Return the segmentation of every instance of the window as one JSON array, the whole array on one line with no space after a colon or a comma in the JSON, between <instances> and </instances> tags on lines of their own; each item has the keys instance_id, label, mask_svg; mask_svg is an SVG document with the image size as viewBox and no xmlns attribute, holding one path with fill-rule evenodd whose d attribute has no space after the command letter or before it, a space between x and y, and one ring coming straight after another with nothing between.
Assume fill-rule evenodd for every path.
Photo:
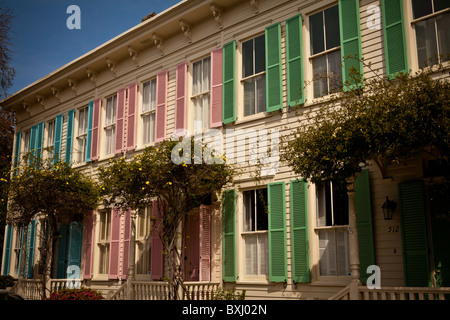
<instances>
[{"instance_id":1,"label":"window","mask_svg":"<svg viewBox=\"0 0 450 320\"><path fill-rule=\"evenodd\" d=\"M150 274L151 268L150 260L151 254L151 238L150 236L151 224L152 206L149 206L142 210L137 217L136 231L136 274Z\"/></svg>"},{"instance_id":2,"label":"window","mask_svg":"<svg viewBox=\"0 0 450 320\"><path fill-rule=\"evenodd\" d=\"M266 107L266 85L265 62L265 36L262 35L248 41L242 43L242 81L244 88L244 116L250 115L265 111Z\"/></svg>"},{"instance_id":3,"label":"window","mask_svg":"<svg viewBox=\"0 0 450 320\"><path fill-rule=\"evenodd\" d=\"M20 226L16 229L16 235L14 244L14 248L15 264L14 271L17 275L19 272L19 268L21 256L20 258L21 251L21 248L23 232L23 228L24 227Z\"/></svg>"},{"instance_id":4,"label":"window","mask_svg":"<svg viewBox=\"0 0 450 320\"><path fill-rule=\"evenodd\" d=\"M111 211L104 211L100 213L99 234L98 244L99 250L99 265L98 274L108 274L109 268L109 251L110 243L109 245L110 240L111 218Z\"/></svg>"},{"instance_id":5,"label":"window","mask_svg":"<svg viewBox=\"0 0 450 320\"><path fill-rule=\"evenodd\" d=\"M201 124L200 129L208 129L210 125L210 85L211 81L210 78L211 74L210 57L208 57L193 63L193 72L192 99L194 107L194 124L200 122Z\"/></svg>"},{"instance_id":6,"label":"window","mask_svg":"<svg viewBox=\"0 0 450 320\"><path fill-rule=\"evenodd\" d=\"M49 233L49 221L46 219L41 219L40 222L40 229L38 239L38 247L39 257L38 270L38 274L43 274L43 273L45 269L45 260L46 250L48 245Z\"/></svg>"},{"instance_id":7,"label":"window","mask_svg":"<svg viewBox=\"0 0 450 320\"><path fill-rule=\"evenodd\" d=\"M53 120L48 123L47 136L47 147L52 147L54 146L55 132L55 120Z\"/></svg>"},{"instance_id":8,"label":"window","mask_svg":"<svg viewBox=\"0 0 450 320\"><path fill-rule=\"evenodd\" d=\"M117 99L117 95L109 97L106 101L106 119L104 128L106 136L105 151L105 155L109 155L114 153L115 143L115 127L116 121Z\"/></svg>"},{"instance_id":9,"label":"window","mask_svg":"<svg viewBox=\"0 0 450 320\"><path fill-rule=\"evenodd\" d=\"M78 120L77 143L77 161L80 162L84 162L86 158L87 139L88 117L88 110L89 108L87 106L78 110Z\"/></svg>"},{"instance_id":10,"label":"window","mask_svg":"<svg viewBox=\"0 0 450 320\"><path fill-rule=\"evenodd\" d=\"M25 131L24 138L24 147L23 151L26 153L30 151L29 149L30 147L30 137L31 131L27 131L26 133Z\"/></svg>"},{"instance_id":11,"label":"window","mask_svg":"<svg viewBox=\"0 0 450 320\"><path fill-rule=\"evenodd\" d=\"M257 190L252 190L243 192L244 210L243 232L242 235L244 243L245 269L245 276L268 276L269 272L268 255L268 211L266 210L267 206L267 189L261 189Z\"/></svg>"},{"instance_id":12,"label":"window","mask_svg":"<svg viewBox=\"0 0 450 320\"><path fill-rule=\"evenodd\" d=\"M143 123L143 145L153 143L155 139L155 125L156 103L156 78L155 78L143 84L142 107L141 115Z\"/></svg>"},{"instance_id":13,"label":"window","mask_svg":"<svg viewBox=\"0 0 450 320\"><path fill-rule=\"evenodd\" d=\"M338 6L334 6L317 13L309 17L311 57L313 71L314 85L313 83L314 98L320 97L338 91L342 86L341 54L340 43L339 20Z\"/></svg>"},{"instance_id":14,"label":"window","mask_svg":"<svg viewBox=\"0 0 450 320\"><path fill-rule=\"evenodd\" d=\"M447 10L450 6L449 1L443 0L412 0L413 20L413 24L416 35L416 39L418 62L420 68L444 62L450 60L450 12Z\"/></svg>"},{"instance_id":15,"label":"window","mask_svg":"<svg viewBox=\"0 0 450 320\"><path fill-rule=\"evenodd\" d=\"M319 241L319 268L321 276L345 276L350 274L349 253L348 234L347 230L348 222L348 199L345 181L335 181L331 182L325 182L317 186L316 197L317 195L317 212L316 231Z\"/></svg>"}]
</instances>

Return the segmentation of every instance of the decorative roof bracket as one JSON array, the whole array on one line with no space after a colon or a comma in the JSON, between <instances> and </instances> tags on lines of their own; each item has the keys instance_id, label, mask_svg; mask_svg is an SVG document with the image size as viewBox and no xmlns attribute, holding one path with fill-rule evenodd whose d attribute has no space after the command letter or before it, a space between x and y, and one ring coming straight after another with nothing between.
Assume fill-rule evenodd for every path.
<instances>
[{"instance_id":1,"label":"decorative roof bracket","mask_svg":"<svg viewBox=\"0 0 450 320\"><path fill-rule=\"evenodd\" d=\"M224 28L223 27L223 8L218 5L214 3L213 2L210 6L211 11L213 16L218 24L220 29Z\"/></svg>"}]
</instances>

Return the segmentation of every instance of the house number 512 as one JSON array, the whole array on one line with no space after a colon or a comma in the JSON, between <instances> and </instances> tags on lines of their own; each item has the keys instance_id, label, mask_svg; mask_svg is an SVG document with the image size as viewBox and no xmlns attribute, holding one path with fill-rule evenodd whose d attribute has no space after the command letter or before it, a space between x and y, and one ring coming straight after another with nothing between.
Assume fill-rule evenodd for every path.
<instances>
[{"instance_id":1,"label":"house number 512","mask_svg":"<svg viewBox=\"0 0 450 320\"><path fill-rule=\"evenodd\" d=\"M388 232L391 233L399 232L399 226L389 226L388 228Z\"/></svg>"}]
</instances>

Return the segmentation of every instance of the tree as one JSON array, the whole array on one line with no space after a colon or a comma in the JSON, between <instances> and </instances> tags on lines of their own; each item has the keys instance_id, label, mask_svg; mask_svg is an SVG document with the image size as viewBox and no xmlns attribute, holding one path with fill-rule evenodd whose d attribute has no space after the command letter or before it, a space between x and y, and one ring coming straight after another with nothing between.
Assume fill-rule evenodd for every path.
<instances>
[{"instance_id":1,"label":"tree","mask_svg":"<svg viewBox=\"0 0 450 320\"><path fill-rule=\"evenodd\" d=\"M9 64L11 58L10 55L11 52L9 48L10 45L9 40L10 42L9 34L11 30L11 22L14 17L13 10L8 8L0 8L0 91L0 100L7 95L6 90L11 87L15 74L14 68L10 67Z\"/></svg>"},{"instance_id":2,"label":"tree","mask_svg":"<svg viewBox=\"0 0 450 320\"><path fill-rule=\"evenodd\" d=\"M43 293L45 298L46 276L50 273L53 262L53 255L59 235L58 229L60 225L72 222L82 222L97 206L100 199L98 185L92 179L88 178L80 171L71 167L69 163L58 160L55 156L42 159L40 154L33 150L23 156L23 165L18 168L14 168L9 188L8 221L18 226L23 226L26 234L28 225L34 220L39 218L48 221L48 227L47 234L40 234L43 258L41 262L43 269Z\"/></svg>"},{"instance_id":3,"label":"tree","mask_svg":"<svg viewBox=\"0 0 450 320\"><path fill-rule=\"evenodd\" d=\"M352 177L370 162L377 164L383 173L392 163L400 163L416 157L425 152L431 154L448 166L450 144L450 109L449 104L450 98L449 81L444 78L436 79L439 73L429 67L414 74L400 74L393 78L375 78L367 81L358 89L337 93L309 114L304 125L299 127L294 138L284 141L282 158L290 164L296 173L314 182Z\"/></svg>"},{"instance_id":4,"label":"tree","mask_svg":"<svg viewBox=\"0 0 450 320\"><path fill-rule=\"evenodd\" d=\"M178 290L181 286L184 290L182 266L180 239L179 228L181 223L193 209L201 205L204 198L212 193L220 191L223 186L232 181L233 169L223 161L221 156L215 157L211 156L211 150L193 138L184 138L183 142L167 140L155 146L147 147L143 153L128 159L124 158L110 160L109 166L99 168L99 177L103 194L105 198L105 205L110 208L119 208L123 210L130 210L137 213L152 201L157 201L160 214L159 220L154 212L153 222L156 227L153 231L158 233L163 245L163 250L171 273L168 278L171 289L171 297L179 300Z\"/></svg>"}]
</instances>

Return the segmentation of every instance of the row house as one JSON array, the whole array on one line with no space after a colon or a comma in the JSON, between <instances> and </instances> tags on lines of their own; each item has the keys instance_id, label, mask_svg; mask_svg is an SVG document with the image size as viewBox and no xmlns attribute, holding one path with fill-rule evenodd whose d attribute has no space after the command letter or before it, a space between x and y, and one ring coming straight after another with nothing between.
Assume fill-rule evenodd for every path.
<instances>
[{"instance_id":1,"label":"row house","mask_svg":"<svg viewBox=\"0 0 450 320\"><path fill-rule=\"evenodd\" d=\"M257 180L253 174L260 166L252 155L256 137L265 136L274 153L281 138L292 134L306 120L302 110L317 108L330 93L340 90L353 67L367 79L420 69L427 63L449 65L446 58L450 50L450 3L444 0L246 0L185 0L139 24L2 101L2 107L16 114L17 120L13 157L17 166L20 153L52 145L63 159L94 178L98 167L115 157L133 157L146 147L170 138L178 130L207 134L209 130L232 136L222 146L238 156L231 159L245 169L218 199L215 195L191 214L183 229L185 234L184 271L186 281L211 282L241 291L250 299L329 299L347 287L356 275L351 271L359 268L359 282L364 285L370 275L369 266L378 266L382 287L425 287L448 286L450 262L448 223L438 223L429 202L428 185L442 174L426 156L381 172L375 164L367 167L356 181L356 221L349 213L349 194L338 182L306 183L290 167L271 156L268 170ZM158 213L151 205L136 217L135 247L130 246L130 214L106 210L100 206L86 223L62 225L51 278L59 279L79 277L86 286L114 291L127 280L130 257L134 257L136 281L160 281L167 273L158 238L152 232L150 217ZM45 221L37 220L31 224L25 240L22 229L12 225L6 226L2 273L28 279L39 278L39 234L45 227ZM398 204L391 220L385 220L381 211L387 197ZM25 266L21 264L21 250L27 251ZM352 232L357 230L360 238L352 239ZM344 59L348 55L365 59ZM439 272L444 282L436 280Z\"/></svg>"}]
</instances>

